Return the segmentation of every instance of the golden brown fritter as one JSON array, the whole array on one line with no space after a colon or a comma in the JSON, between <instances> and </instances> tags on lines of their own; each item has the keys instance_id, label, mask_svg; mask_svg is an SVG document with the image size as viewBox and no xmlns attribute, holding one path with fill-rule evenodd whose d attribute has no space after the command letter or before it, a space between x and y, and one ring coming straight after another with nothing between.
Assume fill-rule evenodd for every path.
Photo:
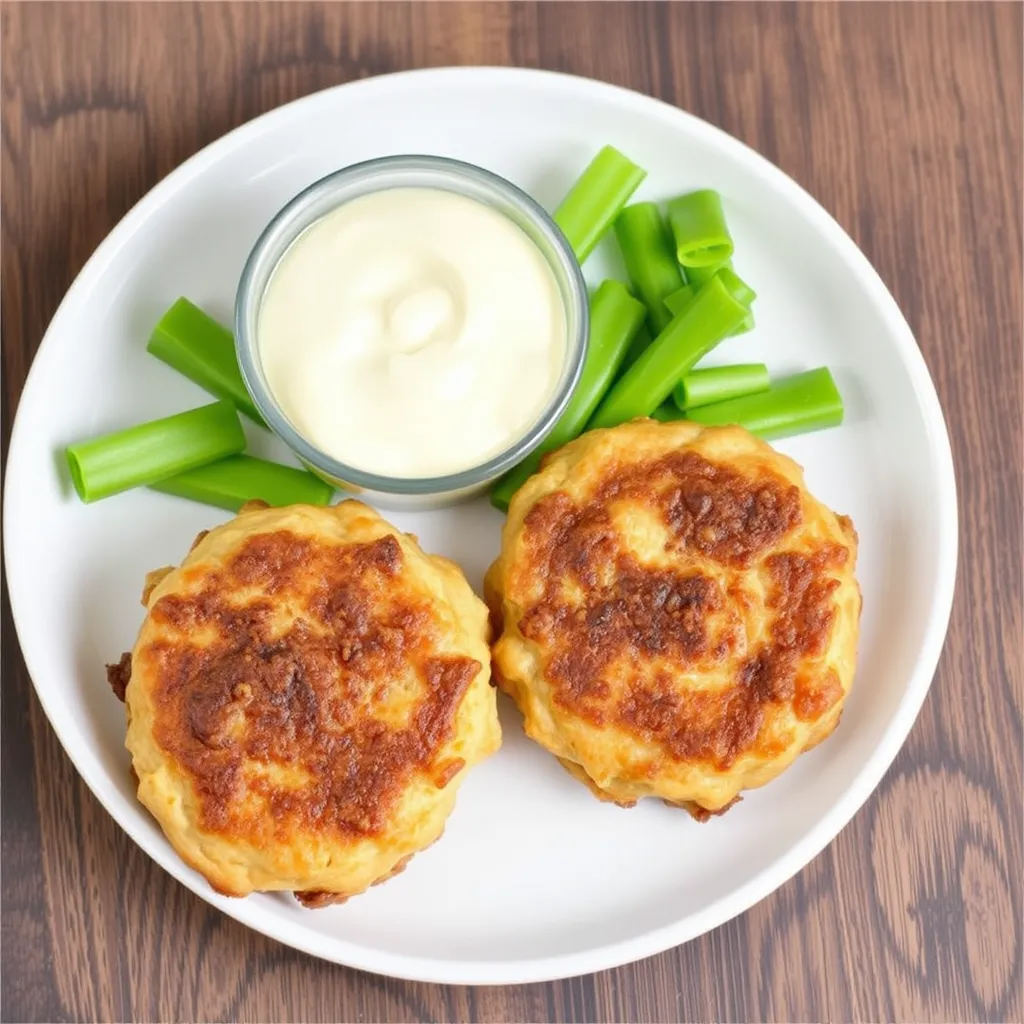
<instances>
[{"instance_id":1,"label":"golden brown fritter","mask_svg":"<svg viewBox=\"0 0 1024 1024\"><path fill-rule=\"evenodd\" d=\"M500 731L489 673L487 612L452 562L424 554L415 542L356 501L329 508L250 509L200 539L179 569L149 575L146 618L132 654L126 694L127 744L139 782L138 797L156 817L179 854L224 894L240 896L255 890L292 890L309 907L340 901L400 871L411 856L439 838L465 771L499 747Z\"/></svg>"},{"instance_id":2,"label":"golden brown fritter","mask_svg":"<svg viewBox=\"0 0 1024 1024\"><path fill-rule=\"evenodd\" d=\"M645 796L657 796L703 819L730 806L743 790L764 784L834 729L853 678L861 600L854 574L856 535L849 519L834 514L806 492L800 467L739 427L705 428L689 423L642 420L587 434L552 454L513 498L503 533L502 554L487 574L488 599L501 632L493 651L495 677L524 713L526 731L600 797L628 805Z\"/></svg>"}]
</instances>

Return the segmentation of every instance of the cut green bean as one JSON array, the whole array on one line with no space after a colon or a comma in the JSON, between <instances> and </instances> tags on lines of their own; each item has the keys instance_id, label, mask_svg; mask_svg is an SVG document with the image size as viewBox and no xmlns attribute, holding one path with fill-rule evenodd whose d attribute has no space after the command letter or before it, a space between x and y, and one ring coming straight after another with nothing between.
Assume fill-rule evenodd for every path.
<instances>
[{"instance_id":1,"label":"cut green bean","mask_svg":"<svg viewBox=\"0 0 1024 1024\"><path fill-rule=\"evenodd\" d=\"M715 276L720 278L734 297L748 307L752 305L757 296L755 290L736 274L732 267L721 266Z\"/></svg>"},{"instance_id":2,"label":"cut green bean","mask_svg":"<svg viewBox=\"0 0 1024 1024\"><path fill-rule=\"evenodd\" d=\"M590 337L587 355L579 382L565 410L553 429L538 448L496 483L491 492L491 501L499 510L506 511L511 498L519 488L537 469L543 455L564 445L579 435L612 382L632 340L643 324L646 313L644 305L629 294L624 285L614 280L605 280L596 290L590 300Z\"/></svg>"},{"instance_id":3,"label":"cut green bean","mask_svg":"<svg viewBox=\"0 0 1024 1024\"><path fill-rule=\"evenodd\" d=\"M673 316L678 315L693 298L696 293L696 289L691 284L686 284L667 295L664 300L664 304Z\"/></svg>"},{"instance_id":4,"label":"cut green bean","mask_svg":"<svg viewBox=\"0 0 1024 1024\"><path fill-rule=\"evenodd\" d=\"M650 418L662 422L671 422L689 419L687 413L679 409L677 405L671 399L664 402L660 405L650 414Z\"/></svg>"},{"instance_id":5,"label":"cut green bean","mask_svg":"<svg viewBox=\"0 0 1024 1024\"><path fill-rule=\"evenodd\" d=\"M731 332L730 337L734 337L751 331L755 325L755 319L752 311L748 308L746 316L735 329Z\"/></svg>"},{"instance_id":6,"label":"cut green bean","mask_svg":"<svg viewBox=\"0 0 1024 1024\"><path fill-rule=\"evenodd\" d=\"M324 506L330 503L335 488L308 471L240 454L180 473L151 485L154 490L236 512L248 501L261 500L274 507L302 504Z\"/></svg>"},{"instance_id":7,"label":"cut green bean","mask_svg":"<svg viewBox=\"0 0 1024 1024\"><path fill-rule=\"evenodd\" d=\"M675 254L671 235L656 204L650 201L626 206L615 220L614 228L629 280L635 292L647 307L647 318L652 331L657 335L673 317L665 304L665 297L683 287L683 280Z\"/></svg>"},{"instance_id":8,"label":"cut green bean","mask_svg":"<svg viewBox=\"0 0 1024 1024\"><path fill-rule=\"evenodd\" d=\"M701 277L699 284L686 284L666 297L664 303L673 316L677 316L692 300L701 285L715 275L719 269L727 269L731 272L731 260L713 272ZM627 371L650 344L652 339L650 333L643 327L634 338L624 360L620 373ZM756 292L733 272L726 279L728 288L733 291L734 296L747 303L756 298ZM753 313L749 310L738 327L731 332L730 336L735 336L751 330L754 325Z\"/></svg>"},{"instance_id":9,"label":"cut green bean","mask_svg":"<svg viewBox=\"0 0 1024 1024\"><path fill-rule=\"evenodd\" d=\"M673 315L678 315L692 299L701 285L695 286L688 283L665 298L664 302ZM730 286L736 286L735 295L748 305L756 298L756 293L729 269L723 265L720 272L724 275L729 275ZM747 314L736 329L729 336L736 336L750 331L755 325L753 313L748 307Z\"/></svg>"},{"instance_id":10,"label":"cut green bean","mask_svg":"<svg viewBox=\"0 0 1024 1024\"><path fill-rule=\"evenodd\" d=\"M734 329L747 313L747 307L737 300L721 277L717 276L703 286L693 300L657 337L623 376L612 386L589 423L589 428L614 426L637 417L649 416L671 392L674 386L705 355Z\"/></svg>"},{"instance_id":11,"label":"cut green bean","mask_svg":"<svg viewBox=\"0 0 1024 1024\"><path fill-rule=\"evenodd\" d=\"M150 485L185 471L241 452L245 446L245 438L235 408L228 402L219 402L69 446L66 455L75 489L83 501L91 502L137 486Z\"/></svg>"},{"instance_id":12,"label":"cut green bean","mask_svg":"<svg viewBox=\"0 0 1024 1024\"><path fill-rule=\"evenodd\" d=\"M648 347L653 339L645 321L635 334L627 350L619 370L619 376L625 373Z\"/></svg>"},{"instance_id":13,"label":"cut green bean","mask_svg":"<svg viewBox=\"0 0 1024 1024\"><path fill-rule=\"evenodd\" d=\"M553 218L569 242L579 263L583 263L648 173L611 146L605 146L598 153L580 176L554 212Z\"/></svg>"},{"instance_id":14,"label":"cut green bean","mask_svg":"<svg viewBox=\"0 0 1024 1024\"><path fill-rule=\"evenodd\" d=\"M730 336L737 336L750 331L756 325L751 307L756 297L756 292L733 272L730 260L730 266L722 265L716 273L725 281L731 292L745 304L748 308L747 314Z\"/></svg>"},{"instance_id":15,"label":"cut green bean","mask_svg":"<svg viewBox=\"0 0 1024 1024\"><path fill-rule=\"evenodd\" d=\"M687 282L696 290L719 271L724 268L734 269L731 257L723 262L702 267L690 267L684 268L685 277Z\"/></svg>"},{"instance_id":16,"label":"cut green bean","mask_svg":"<svg viewBox=\"0 0 1024 1024\"><path fill-rule=\"evenodd\" d=\"M673 399L680 410L688 410L745 395L766 391L770 385L768 368L763 362L696 369L684 376L672 391Z\"/></svg>"},{"instance_id":17,"label":"cut green bean","mask_svg":"<svg viewBox=\"0 0 1024 1024\"><path fill-rule=\"evenodd\" d=\"M706 425L737 424L765 439L774 439L840 425L843 419L842 399L829 369L822 367L773 382L768 390L689 410L679 416Z\"/></svg>"},{"instance_id":18,"label":"cut green bean","mask_svg":"<svg viewBox=\"0 0 1024 1024\"><path fill-rule=\"evenodd\" d=\"M179 298L167 311L154 328L147 346L149 352L218 398L229 401L259 425L265 426L243 382L236 358L233 336L228 330L187 299Z\"/></svg>"},{"instance_id":19,"label":"cut green bean","mask_svg":"<svg viewBox=\"0 0 1024 1024\"><path fill-rule=\"evenodd\" d=\"M696 291L708 280L720 271L726 269L733 271L733 262L731 258L722 263L701 267L693 267L685 268L685 274L688 284ZM752 310L737 329L733 332L733 336L739 335L752 330L755 324ZM751 303L754 296L752 292Z\"/></svg>"},{"instance_id":20,"label":"cut green bean","mask_svg":"<svg viewBox=\"0 0 1024 1024\"><path fill-rule=\"evenodd\" d=\"M676 248L677 260L686 268L721 264L732 256L733 244L725 219L720 196L715 190L705 189L682 196L669 202L667 209L669 222Z\"/></svg>"}]
</instances>

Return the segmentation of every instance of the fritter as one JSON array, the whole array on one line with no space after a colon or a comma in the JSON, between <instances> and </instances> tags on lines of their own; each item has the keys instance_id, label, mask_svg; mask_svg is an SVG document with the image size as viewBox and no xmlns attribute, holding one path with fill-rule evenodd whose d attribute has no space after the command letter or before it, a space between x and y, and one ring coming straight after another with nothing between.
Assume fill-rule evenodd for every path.
<instances>
[{"instance_id":1,"label":"fritter","mask_svg":"<svg viewBox=\"0 0 1024 1024\"><path fill-rule=\"evenodd\" d=\"M411 856L439 838L465 772L501 744L495 694L490 684L487 611L453 562L424 554L417 543L357 501L346 501L332 508L244 509L235 519L201 537L179 568L150 574L144 599L148 612L129 660L110 670L115 689L126 675L127 740L142 802L154 815L179 855L223 894L241 897L255 890L291 890L309 907L340 902L399 871Z\"/></svg>"},{"instance_id":2,"label":"fritter","mask_svg":"<svg viewBox=\"0 0 1024 1024\"><path fill-rule=\"evenodd\" d=\"M549 456L513 498L505 525L500 556L487 574L487 596L500 635L493 649L495 680L513 697L525 718L525 731L598 796L627 806L650 795L685 808L700 819L729 808L742 791L768 782L835 728L854 675L861 597L854 574L857 540L851 520L833 513L807 492L800 466L740 428L639 420L610 429L592 431Z\"/></svg>"}]
</instances>

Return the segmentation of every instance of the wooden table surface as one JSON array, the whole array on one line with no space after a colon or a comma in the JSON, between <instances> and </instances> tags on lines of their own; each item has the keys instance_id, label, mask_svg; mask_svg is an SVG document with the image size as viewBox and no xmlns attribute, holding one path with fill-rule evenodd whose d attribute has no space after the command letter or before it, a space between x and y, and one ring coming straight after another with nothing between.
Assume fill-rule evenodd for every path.
<instances>
[{"instance_id":1,"label":"wooden table surface","mask_svg":"<svg viewBox=\"0 0 1024 1024\"><path fill-rule=\"evenodd\" d=\"M2 717L2 1018L7 1021L110 1020L630 1020L1022 1020L1021 294L1022 8L1015 4L524 4L7 4L2 11L2 299L4 448L28 365L57 303L92 251L135 201L190 154L263 110L329 85L404 68L452 64L512 64L564 70L632 87L693 112L747 142L809 189L855 238L891 288L919 339L949 422L960 487L961 564L949 639L929 699L907 743L879 789L840 837L803 872L747 914L688 945L623 969L561 983L477 990L402 983L321 963L243 929L169 878L130 842L80 782L42 715L20 658L4 594Z\"/></svg>"}]
</instances>

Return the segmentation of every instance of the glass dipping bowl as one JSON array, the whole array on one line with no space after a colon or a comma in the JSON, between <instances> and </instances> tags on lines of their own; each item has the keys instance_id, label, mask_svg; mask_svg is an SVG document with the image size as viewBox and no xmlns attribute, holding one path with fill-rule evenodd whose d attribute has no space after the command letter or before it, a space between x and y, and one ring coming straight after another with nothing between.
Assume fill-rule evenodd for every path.
<instances>
[{"instance_id":1,"label":"glass dipping bowl","mask_svg":"<svg viewBox=\"0 0 1024 1024\"><path fill-rule=\"evenodd\" d=\"M587 287L570 245L550 216L527 194L498 175L471 164L438 156L405 155L384 157L352 165L324 177L298 194L279 211L258 239L245 264L236 297L235 314L236 350L243 380L265 422L311 470L335 486L378 505L394 508L427 509L448 505L477 494L535 449L545 438L563 412L580 377L587 348L589 323ZM314 446L288 419L274 397L265 376L260 355L258 329L263 299L272 275L292 244L312 225L340 205L366 194L398 188L428 188L457 193L492 207L520 227L544 257L555 278L565 319L566 350L560 377L548 403L533 424L502 451L481 463L444 476L405 478L377 474L346 465Z\"/></svg>"}]
</instances>

